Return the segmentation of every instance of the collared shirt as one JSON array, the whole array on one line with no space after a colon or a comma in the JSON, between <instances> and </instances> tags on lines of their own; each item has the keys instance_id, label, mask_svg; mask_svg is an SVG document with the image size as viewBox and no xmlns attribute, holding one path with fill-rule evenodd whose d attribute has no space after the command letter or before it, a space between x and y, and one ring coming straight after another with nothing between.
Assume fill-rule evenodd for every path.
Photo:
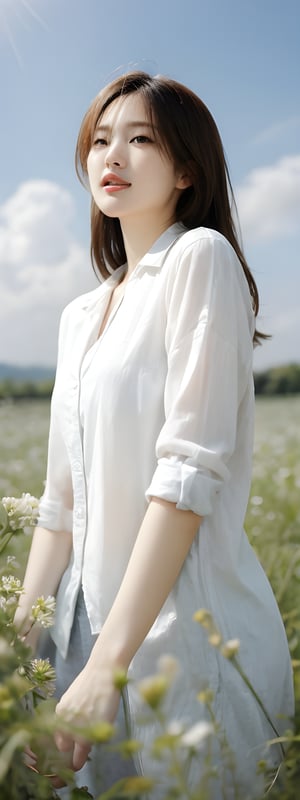
<instances>
[{"instance_id":1,"label":"collared shirt","mask_svg":"<svg viewBox=\"0 0 300 800\"><path fill-rule=\"evenodd\" d=\"M110 316L102 334L98 335L112 291L127 267L121 267L97 289L72 301L62 314L57 371L52 401L47 480L40 508L40 524L52 530L73 530L73 556L58 591L56 621L53 637L62 654L66 655L78 590L82 583L92 633L99 633L118 590L150 498L154 496L175 503L178 509L189 509L204 518L174 588L130 666L136 679L154 671L157 658L163 653L171 653L183 661L183 676L176 697L176 714L195 718L195 698L189 699L192 685L207 680L220 699L222 716L226 705L220 686L220 676L227 670L191 618L199 607L209 608L225 638L241 638L241 658L259 694L261 689L271 714L281 710L291 696L289 657L283 627L272 591L244 532L243 523L250 489L254 414L254 398L252 369L254 317L248 285L238 258L228 241L220 234L204 227L188 231L179 223L166 230L130 275L123 297ZM254 737L264 729L260 711L250 695L243 707L251 729L252 715ZM138 714L139 702L132 689L129 696L134 719ZM231 674L225 678L237 693L245 691Z\"/></svg>"}]
</instances>

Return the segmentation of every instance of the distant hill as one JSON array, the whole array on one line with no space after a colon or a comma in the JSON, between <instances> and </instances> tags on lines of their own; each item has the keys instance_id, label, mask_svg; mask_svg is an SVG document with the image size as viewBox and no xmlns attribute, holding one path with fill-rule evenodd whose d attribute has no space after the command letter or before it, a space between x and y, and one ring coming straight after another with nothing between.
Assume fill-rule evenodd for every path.
<instances>
[{"instance_id":1,"label":"distant hill","mask_svg":"<svg viewBox=\"0 0 300 800\"><path fill-rule=\"evenodd\" d=\"M55 367L45 367L34 365L23 366L0 362L0 380L27 381L45 381L54 379L55 373Z\"/></svg>"},{"instance_id":2,"label":"distant hill","mask_svg":"<svg viewBox=\"0 0 300 800\"><path fill-rule=\"evenodd\" d=\"M0 400L10 398L21 399L42 397L49 398L52 392L56 368L33 365L23 366L0 362ZM256 395L274 396L279 395L300 394L300 364L293 363L267 369L254 374L255 391Z\"/></svg>"}]
</instances>

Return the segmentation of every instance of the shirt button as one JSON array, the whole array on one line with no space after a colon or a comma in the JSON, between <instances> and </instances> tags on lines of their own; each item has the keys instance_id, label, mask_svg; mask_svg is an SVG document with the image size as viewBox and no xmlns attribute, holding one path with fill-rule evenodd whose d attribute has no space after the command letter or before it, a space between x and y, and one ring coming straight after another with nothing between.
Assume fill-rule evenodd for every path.
<instances>
[{"instance_id":1,"label":"shirt button","mask_svg":"<svg viewBox=\"0 0 300 800\"><path fill-rule=\"evenodd\" d=\"M75 512L75 516L78 518L82 518L83 516L83 509L79 507L80 508L77 508Z\"/></svg>"},{"instance_id":2,"label":"shirt button","mask_svg":"<svg viewBox=\"0 0 300 800\"><path fill-rule=\"evenodd\" d=\"M81 472L82 470L81 464L80 461L74 461L73 466L74 471L77 472Z\"/></svg>"}]
</instances>

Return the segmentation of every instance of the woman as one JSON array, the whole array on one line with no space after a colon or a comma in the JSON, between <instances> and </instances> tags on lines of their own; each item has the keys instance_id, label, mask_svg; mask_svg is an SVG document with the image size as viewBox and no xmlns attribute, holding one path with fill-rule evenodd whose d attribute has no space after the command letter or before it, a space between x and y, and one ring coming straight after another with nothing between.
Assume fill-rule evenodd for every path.
<instances>
[{"instance_id":1,"label":"woman","mask_svg":"<svg viewBox=\"0 0 300 800\"><path fill-rule=\"evenodd\" d=\"M122 736L122 715L112 675L118 667L130 672L128 696L133 735L146 743L136 769L157 777L163 797L164 777L151 757L150 740L160 728L139 725L141 701L134 689L135 682L155 671L158 657L166 653L176 656L181 666L171 704L171 717L191 725L202 716L195 694L203 684L214 691L214 714L235 756L238 779L244 793L255 792L255 767L274 731L251 693L192 619L197 608L208 608L225 641L237 636L241 641L239 659L275 726L282 727L293 710L292 676L286 636L273 593L242 528L251 480L254 403L252 368L253 343L264 337L254 329L258 306L258 290L238 243L231 214L229 192L230 185L221 141L214 121L204 104L187 88L167 78L136 72L116 79L98 95L83 120L77 146L78 173L89 182L91 194L91 258L105 280L97 289L73 301L64 311L61 322L57 371L52 403L47 480L25 579L26 595L22 598L18 620L24 631L31 603L40 594L57 593L57 613L53 634L60 699L56 713L72 721L118 720ZM102 765L102 776L84 779L96 794L134 768L114 755ZM90 746L74 737L58 736L58 748L71 750L74 770L84 766ZM190 787L201 779L201 762L194 759L189 777ZM219 799L222 791L217 781L210 795Z\"/></svg>"}]
</instances>

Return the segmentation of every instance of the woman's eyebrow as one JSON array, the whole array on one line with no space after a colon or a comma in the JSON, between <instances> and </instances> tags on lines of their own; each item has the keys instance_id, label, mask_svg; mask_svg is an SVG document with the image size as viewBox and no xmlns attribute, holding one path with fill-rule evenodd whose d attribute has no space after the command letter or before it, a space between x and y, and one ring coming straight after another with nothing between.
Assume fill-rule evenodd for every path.
<instances>
[{"instance_id":1,"label":"woman's eyebrow","mask_svg":"<svg viewBox=\"0 0 300 800\"><path fill-rule=\"evenodd\" d=\"M144 121L131 121L133 122L126 123L125 127L129 129L135 128L138 127L144 127L152 129L150 130L155 130L155 126L153 126L150 122ZM112 126L99 122L99 123L96 128L96 130L100 130L104 132L109 132L112 130Z\"/></svg>"}]
</instances>

